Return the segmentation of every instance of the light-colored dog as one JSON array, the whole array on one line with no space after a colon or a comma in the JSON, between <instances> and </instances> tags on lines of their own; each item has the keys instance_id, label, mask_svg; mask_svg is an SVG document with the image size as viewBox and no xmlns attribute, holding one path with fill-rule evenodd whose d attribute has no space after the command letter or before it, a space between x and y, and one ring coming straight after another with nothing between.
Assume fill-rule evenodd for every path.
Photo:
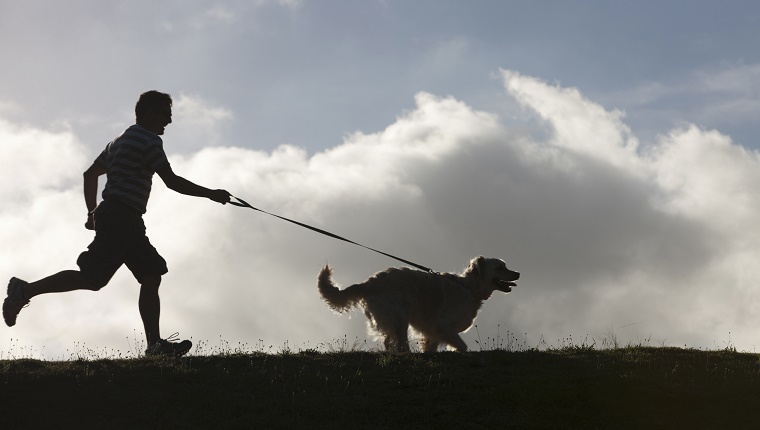
<instances>
[{"instance_id":1,"label":"light-colored dog","mask_svg":"<svg viewBox=\"0 0 760 430\"><path fill-rule=\"evenodd\" d=\"M342 290L334 285L331 278L332 271L328 265L322 269L318 278L318 289L329 307L340 313L350 310L354 306L362 307L369 322L370 329L384 340L385 350L409 351L408 330L410 326L423 336L423 352L435 352L441 343L448 344L458 351L467 351L467 345L458 334L471 326L482 304L497 290L509 293L519 278L519 273L508 269L503 260L481 257L474 258L461 275L446 273L430 273L408 268L391 268L376 274L363 283L352 285Z\"/></svg>"}]
</instances>

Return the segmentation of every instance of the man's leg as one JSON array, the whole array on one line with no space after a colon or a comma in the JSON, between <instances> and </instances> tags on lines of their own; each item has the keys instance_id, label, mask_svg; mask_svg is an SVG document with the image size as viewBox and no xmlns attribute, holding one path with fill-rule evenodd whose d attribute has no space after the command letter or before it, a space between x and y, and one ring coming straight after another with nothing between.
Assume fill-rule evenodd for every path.
<instances>
[{"instance_id":1,"label":"man's leg","mask_svg":"<svg viewBox=\"0 0 760 430\"><path fill-rule=\"evenodd\" d=\"M146 350L146 356L181 356L187 353L192 347L192 342L188 340L179 341L172 336L168 339L161 339L159 329L160 307L159 288L161 281L161 275L145 275L141 277L141 287L139 299L139 308L145 331L148 347Z\"/></svg>"},{"instance_id":2,"label":"man's leg","mask_svg":"<svg viewBox=\"0 0 760 430\"><path fill-rule=\"evenodd\" d=\"M158 291L161 281L161 275L147 275L143 277L139 297L139 310L143 323L148 346L153 345L161 339L159 326L160 312L160 300Z\"/></svg>"},{"instance_id":3,"label":"man's leg","mask_svg":"<svg viewBox=\"0 0 760 430\"><path fill-rule=\"evenodd\" d=\"M166 339L161 338L159 329L160 307L159 288L163 274L168 272L165 261L151 244L147 237L143 236L125 262L127 266L141 285L139 300L139 310L143 323L148 347L145 352L145 356L181 356L187 353L192 347L192 342L188 340L179 341L173 335Z\"/></svg>"},{"instance_id":4,"label":"man's leg","mask_svg":"<svg viewBox=\"0 0 760 430\"><path fill-rule=\"evenodd\" d=\"M47 277L35 282L30 283L25 286L24 291L25 295L29 299L41 294L52 293L58 293L79 290L98 290L98 288L82 277L81 272L73 270L66 270Z\"/></svg>"},{"instance_id":5,"label":"man's leg","mask_svg":"<svg viewBox=\"0 0 760 430\"><path fill-rule=\"evenodd\" d=\"M103 285L96 285L84 279L79 271L67 270L50 276L36 282L30 283L14 278L10 280L7 291L8 295L4 301L2 310L4 320L9 327L14 326L19 312L28 305L31 298L41 294L65 292L84 289L97 291Z\"/></svg>"}]
</instances>

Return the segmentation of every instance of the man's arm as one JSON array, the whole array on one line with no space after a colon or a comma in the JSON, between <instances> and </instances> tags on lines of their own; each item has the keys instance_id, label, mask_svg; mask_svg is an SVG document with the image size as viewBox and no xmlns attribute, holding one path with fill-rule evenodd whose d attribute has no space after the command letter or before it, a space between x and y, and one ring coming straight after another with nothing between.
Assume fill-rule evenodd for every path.
<instances>
[{"instance_id":1,"label":"man's arm","mask_svg":"<svg viewBox=\"0 0 760 430\"><path fill-rule=\"evenodd\" d=\"M230 193L225 190L220 189L214 190L209 189L196 184L174 173L170 165L168 165L156 171L168 188L179 193L187 195L208 198L219 203L225 204L230 201Z\"/></svg>"},{"instance_id":2,"label":"man's arm","mask_svg":"<svg viewBox=\"0 0 760 430\"><path fill-rule=\"evenodd\" d=\"M94 230L94 220L93 213L97 205L97 200L98 178L107 172L105 168L95 163L94 163L83 173L84 183L84 197L88 212L87 221L85 225L86 229Z\"/></svg>"}]
</instances>

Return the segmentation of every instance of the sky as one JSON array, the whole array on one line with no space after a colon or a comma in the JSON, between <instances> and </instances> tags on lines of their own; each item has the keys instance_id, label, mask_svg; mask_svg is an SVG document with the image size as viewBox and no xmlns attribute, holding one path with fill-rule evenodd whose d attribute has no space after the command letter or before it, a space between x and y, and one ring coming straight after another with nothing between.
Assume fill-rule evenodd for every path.
<instances>
[{"instance_id":1,"label":"sky","mask_svg":"<svg viewBox=\"0 0 760 430\"><path fill-rule=\"evenodd\" d=\"M224 188L261 209L318 227L441 272L461 272L478 255L501 258L523 275L511 294L497 293L483 305L474 327L462 336L473 351L512 337L527 347L609 342L755 351L760 339L760 232L758 228L760 168L760 49L760 5L753 1L372 1L296 0L132 2L0 0L0 199L0 276L33 280L76 267L76 259L93 237L83 226L86 216L81 175L110 140L134 123L134 105L140 93L155 88L174 97L174 118L162 139L175 173L209 188ZM193 339L197 353L236 347L271 351L337 347L379 348L359 310L340 316L326 308L316 290L316 274L329 263L335 282L345 287L402 262L320 235L262 213L173 193L156 177L145 220L149 237L170 266L162 281L162 334ZM38 296L20 314L16 327L0 327L0 356L57 359L79 354L136 355L145 347L137 305L139 286L124 267L104 290Z\"/></svg>"}]
</instances>

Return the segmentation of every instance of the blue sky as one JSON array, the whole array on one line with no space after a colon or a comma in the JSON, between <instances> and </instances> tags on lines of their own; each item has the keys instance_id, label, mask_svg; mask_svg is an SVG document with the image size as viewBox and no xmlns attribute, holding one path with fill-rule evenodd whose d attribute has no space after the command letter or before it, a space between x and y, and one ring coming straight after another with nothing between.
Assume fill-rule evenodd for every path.
<instances>
[{"instance_id":1,"label":"blue sky","mask_svg":"<svg viewBox=\"0 0 760 430\"><path fill-rule=\"evenodd\" d=\"M0 70L0 132L1 140L0 274L32 280L71 267L91 238L82 224L81 173L107 142L133 122L133 107L139 93L155 88L174 95L176 115L163 140L176 172L208 187L223 187L262 208L307 222L442 271L459 271L477 254L503 258L525 276L513 293L488 301L479 319L481 337L508 328L536 340L589 335L599 337L622 326L620 337L710 347L729 341L754 349L760 285L756 285L754 215L760 201L755 195L760 104L760 6L751 1L414 1L207 1L113 2L0 1L0 50L6 58ZM326 261L335 266L335 279L346 286L397 263L261 215L171 194L157 183L146 217L151 238L170 264L163 286L165 332L202 339L313 345L344 336L366 338L360 312L350 319L333 315L316 296L315 276ZM124 334L139 329L134 282L125 270L102 292L38 298L19 317L19 326L0 332L55 357L76 342L124 350Z\"/></svg>"},{"instance_id":2,"label":"blue sky","mask_svg":"<svg viewBox=\"0 0 760 430\"><path fill-rule=\"evenodd\" d=\"M757 99L758 52L754 45L760 34L756 1L658 1L486 1L347 2L329 1L266 1L218 2L194 1L131 2L118 5L100 2L4 1L0 45L10 60L3 63L0 97L21 111L10 113L20 121L46 126L57 121L127 119L134 94L149 86L192 95L235 112L234 119L227 126L224 143L270 149L284 142L316 150L332 146L345 132L380 130L402 110L413 107L412 94L421 91L457 97L476 108L508 113L509 103L493 75L502 67L578 89L609 108L625 110L632 125L649 138L683 121L723 130L745 145L754 145ZM109 132L104 128L86 136L97 147ZM726 108L717 112L707 108L712 104ZM724 107L730 101L741 106Z\"/></svg>"}]
</instances>

